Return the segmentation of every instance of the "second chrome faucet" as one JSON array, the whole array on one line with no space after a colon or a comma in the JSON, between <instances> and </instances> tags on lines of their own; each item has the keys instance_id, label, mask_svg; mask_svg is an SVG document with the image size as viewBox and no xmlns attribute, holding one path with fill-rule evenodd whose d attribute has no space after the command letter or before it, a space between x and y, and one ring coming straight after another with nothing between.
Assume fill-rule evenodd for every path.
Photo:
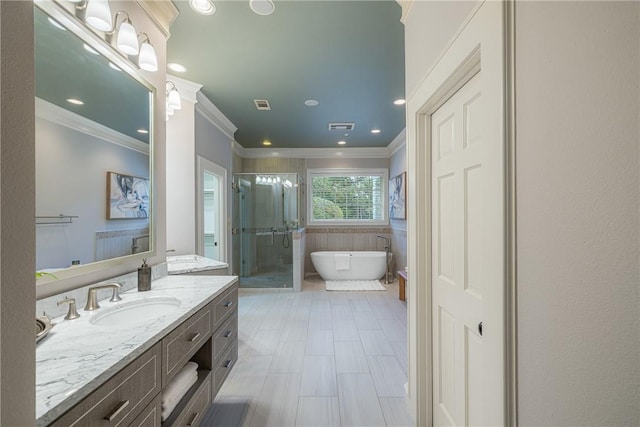
<instances>
[{"instance_id":1,"label":"second chrome faucet","mask_svg":"<svg viewBox=\"0 0 640 427\"><path fill-rule=\"evenodd\" d=\"M87 302L84 308L85 311L92 311L100 308L97 299L97 292L102 289L113 289L112 297L108 301L113 302L120 301L119 291L122 286L120 283L113 283L108 283L110 284L101 285L89 288L88 291Z\"/></svg>"}]
</instances>

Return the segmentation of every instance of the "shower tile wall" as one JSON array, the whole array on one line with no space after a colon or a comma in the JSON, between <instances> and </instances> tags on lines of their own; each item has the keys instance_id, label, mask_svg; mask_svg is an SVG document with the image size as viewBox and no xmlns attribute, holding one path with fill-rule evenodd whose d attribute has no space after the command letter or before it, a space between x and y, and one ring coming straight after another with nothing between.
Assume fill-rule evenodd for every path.
<instances>
[{"instance_id":1,"label":"shower tile wall","mask_svg":"<svg viewBox=\"0 0 640 427\"><path fill-rule=\"evenodd\" d=\"M310 253L316 251L384 251L384 241L376 236L382 236L388 238L392 238L392 231L390 227L374 228L343 228L306 228L306 234L307 238L305 252L305 275L317 273L316 272L311 261ZM393 242L392 244L392 252L395 252Z\"/></svg>"}]
</instances>

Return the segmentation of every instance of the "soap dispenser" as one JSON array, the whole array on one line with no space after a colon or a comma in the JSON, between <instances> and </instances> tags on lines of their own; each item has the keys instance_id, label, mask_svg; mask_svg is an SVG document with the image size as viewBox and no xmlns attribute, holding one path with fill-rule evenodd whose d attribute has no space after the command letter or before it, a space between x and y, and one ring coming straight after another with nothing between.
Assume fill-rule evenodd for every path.
<instances>
[{"instance_id":1,"label":"soap dispenser","mask_svg":"<svg viewBox=\"0 0 640 427\"><path fill-rule=\"evenodd\" d=\"M138 270L138 291L147 291L151 290L151 267L146 264L146 258L143 258L143 262L142 266Z\"/></svg>"}]
</instances>

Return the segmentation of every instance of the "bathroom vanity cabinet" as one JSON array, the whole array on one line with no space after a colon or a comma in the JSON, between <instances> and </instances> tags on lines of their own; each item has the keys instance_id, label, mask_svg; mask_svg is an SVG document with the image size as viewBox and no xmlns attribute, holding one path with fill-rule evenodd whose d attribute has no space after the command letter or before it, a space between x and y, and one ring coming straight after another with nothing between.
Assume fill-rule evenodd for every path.
<instances>
[{"instance_id":1,"label":"bathroom vanity cabinet","mask_svg":"<svg viewBox=\"0 0 640 427\"><path fill-rule=\"evenodd\" d=\"M237 359L238 350L237 315L238 287L237 281L202 308L179 324L134 360L56 420L49 425L54 427L111 425L118 426L163 426L196 426L200 424L213 400ZM198 379L180 401L167 420L161 422L161 406L162 392L189 360L199 364Z\"/></svg>"}]
</instances>

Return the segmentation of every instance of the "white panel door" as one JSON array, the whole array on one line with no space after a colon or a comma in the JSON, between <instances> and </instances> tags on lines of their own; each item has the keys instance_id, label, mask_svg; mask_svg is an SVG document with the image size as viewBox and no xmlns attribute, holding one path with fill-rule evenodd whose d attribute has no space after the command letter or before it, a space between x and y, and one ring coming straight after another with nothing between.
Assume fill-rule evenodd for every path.
<instances>
[{"instance_id":1,"label":"white panel door","mask_svg":"<svg viewBox=\"0 0 640 427\"><path fill-rule=\"evenodd\" d=\"M485 273L486 252L492 250L491 235L499 236L484 219L485 205L502 197L501 189L490 188L485 178L486 156L491 155L483 138L484 111L482 106L481 77L479 72L460 89L431 116L432 208L432 265L433 409L434 426L483 426L483 378L485 374L483 361L484 345L479 326L483 319L483 291L491 279Z\"/></svg>"}]
</instances>

